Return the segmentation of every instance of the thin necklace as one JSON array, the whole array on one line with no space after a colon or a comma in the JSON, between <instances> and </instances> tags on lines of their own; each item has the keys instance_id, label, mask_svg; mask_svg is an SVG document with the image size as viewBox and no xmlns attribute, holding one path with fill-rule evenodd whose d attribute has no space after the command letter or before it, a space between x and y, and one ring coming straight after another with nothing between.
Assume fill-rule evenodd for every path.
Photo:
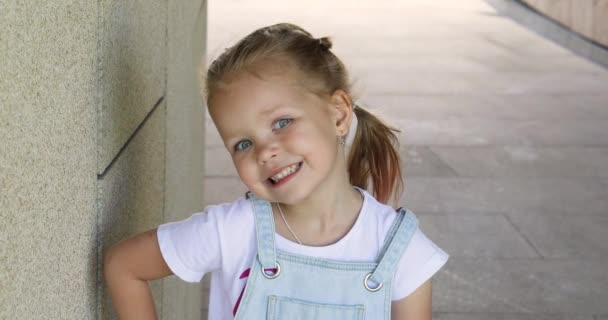
<instances>
[{"instance_id":1,"label":"thin necklace","mask_svg":"<svg viewBox=\"0 0 608 320\"><path fill-rule=\"evenodd\" d=\"M287 222L285 217L283 213L279 203L278 202L276 203L279 210L281 216L285 224L289 230L295 238L300 245L302 245L302 243L297 236L290 226Z\"/></svg>"}]
</instances>

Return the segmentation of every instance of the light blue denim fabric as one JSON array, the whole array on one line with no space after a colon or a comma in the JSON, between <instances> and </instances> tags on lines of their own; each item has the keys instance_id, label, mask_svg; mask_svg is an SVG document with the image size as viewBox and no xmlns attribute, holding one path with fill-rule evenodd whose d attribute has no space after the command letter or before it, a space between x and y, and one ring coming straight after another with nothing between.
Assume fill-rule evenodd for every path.
<instances>
[{"instance_id":1,"label":"light blue denim fabric","mask_svg":"<svg viewBox=\"0 0 608 320\"><path fill-rule=\"evenodd\" d=\"M375 262L363 263L341 262L284 252L275 248L275 231L271 205L268 201L260 199L248 192L247 196L254 208L258 254L254 260L241 303L235 316L235 320L252 319L285 320L315 319L320 320L337 320L363 319L370 320L390 320L392 281L393 275L402 254L409 243L418 225L418 220L412 212L401 207L398 211L398 216L386 237L384 245ZM261 271L265 270L266 276Z\"/></svg>"}]
</instances>

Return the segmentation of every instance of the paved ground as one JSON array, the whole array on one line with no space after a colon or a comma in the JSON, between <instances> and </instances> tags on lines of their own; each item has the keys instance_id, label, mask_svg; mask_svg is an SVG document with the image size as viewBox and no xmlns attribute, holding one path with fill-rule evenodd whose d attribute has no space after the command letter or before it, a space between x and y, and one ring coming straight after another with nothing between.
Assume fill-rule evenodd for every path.
<instances>
[{"instance_id":1,"label":"paved ground","mask_svg":"<svg viewBox=\"0 0 608 320\"><path fill-rule=\"evenodd\" d=\"M227 46L257 27L281 21L291 21L303 26L318 36L332 35L336 52L351 68L362 103L384 115L402 130L406 193L401 203L419 215L422 229L452 256L450 262L434 279L434 301L435 319L608 319L608 135L608 71L578 57L500 15L481 0L430 1L426 0L326 1L315 0L286 5L287 1L222 0L209 3L209 57L213 58ZM244 192L212 125L208 123L206 203L230 200Z\"/></svg>"}]
</instances>

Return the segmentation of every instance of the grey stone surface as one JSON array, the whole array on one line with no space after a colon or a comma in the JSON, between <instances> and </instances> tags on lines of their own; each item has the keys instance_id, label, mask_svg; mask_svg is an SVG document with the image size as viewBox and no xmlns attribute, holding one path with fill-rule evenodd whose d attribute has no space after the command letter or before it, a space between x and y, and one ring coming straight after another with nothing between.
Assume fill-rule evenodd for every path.
<instances>
[{"instance_id":1,"label":"grey stone surface","mask_svg":"<svg viewBox=\"0 0 608 320\"><path fill-rule=\"evenodd\" d=\"M96 250L95 210L96 193L95 114L92 108L95 104L95 58L96 42L95 38L96 2L65 3L61 2L42 2L35 5L13 1L0 1L0 239L0 319L95 319L96 292L95 288L97 259Z\"/></svg>"},{"instance_id":2,"label":"grey stone surface","mask_svg":"<svg viewBox=\"0 0 608 320\"><path fill-rule=\"evenodd\" d=\"M507 214L509 217L525 237L536 247L543 257L550 258L608 258L608 241L606 241L606 230L608 230L608 217L605 213L601 214L587 215L583 213L570 215L558 215L550 213L535 213L531 214L522 212L515 212Z\"/></svg>"},{"instance_id":3,"label":"grey stone surface","mask_svg":"<svg viewBox=\"0 0 608 320\"><path fill-rule=\"evenodd\" d=\"M449 313L435 312L433 315L433 319L438 320L595 320L593 315L575 314L556 314L554 313L548 314L528 313L530 314L522 313Z\"/></svg>"},{"instance_id":4,"label":"grey stone surface","mask_svg":"<svg viewBox=\"0 0 608 320\"><path fill-rule=\"evenodd\" d=\"M600 267L606 264L606 259L484 259L469 259L453 258L448 263L445 269L436 276L433 282L434 292L434 310L442 312L465 312L547 314L581 314L593 315L606 313L608 294L605 289L608 284L605 269Z\"/></svg>"},{"instance_id":5,"label":"grey stone surface","mask_svg":"<svg viewBox=\"0 0 608 320\"><path fill-rule=\"evenodd\" d=\"M449 178L414 177L405 180L405 193L400 204L417 211L442 212L471 212L488 211L497 212L518 211L524 213L541 212L567 214L575 216L583 214L605 214L608 210L608 189L605 183L600 180L587 178Z\"/></svg>"},{"instance_id":6,"label":"grey stone surface","mask_svg":"<svg viewBox=\"0 0 608 320\"><path fill-rule=\"evenodd\" d=\"M439 54L431 55L404 50L403 54L408 60L407 64L399 63L404 60L404 56L387 57L379 59L377 55L346 57L343 60L351 73L359 78L363 81L366 75L375 72L379 70L394 69L400 72L490 72L488 66L467 57L461 55L445 56ZM346 49L341 48L346 53L353 48Z\"/></svg>"},{"instance_id":7,"label":"grey stone surface","mask_svg":"<svg viewBox=\"0 0 608 320\"><path fill-rule=\"evenodd\" d=\"M123 239L153 228L160 224L164 221L164 202L165 164L166 106L164 103L155 109L136 136L130 142L104 177L99 181L98 188L98 213L99 221L98 230L102 247L101 254L110 246ZM102 319L111 319L115 318L114 310L110 303L105 286L100 286L98 294L102 297L102 302L100 315ZM162 280L150 282L158 314L162 314Z\"/></svg>"},{"instance_id":8,"label":"grey stone surface","mask_svg":"<svg viewBox=\"0 0 608 320\"><path fill-rule=\"evenodd\" d=\"M0 7L0 140L0 312L0 319L107 319L113 317L103 287L101 260L104 248L119 240L164 222L164 210L174 210L167 217L184 216L184 211L202 207L203 114L193 69L194 60L203 58L206 9L200 2L158 3L108 1L85 3L27 3L2 0ZM182 290L169 280L154 282L152 286L159 310L172 313L164 319L200 319L201 289ZM171 64L167 75L167 33L174 32ZM174 90L165 97L167 108L162 103L150 114L157 101L165 95L166 80ZM167 7L172 12L172 29L167 31ZM192 180L175 186L177 180L186 175ZM175 155L165 156L165 145ZM100 168L108 171L99 178ZM191 146L197 138L199 148ZM192 14L189 21L181 18Z\"/></svg>"},{"instance_id":9,"label":"grey stone surface","mask_svg":"<svg viewBox=\"0 0 608 320\"><path fill-rule=\"evenodd\" d=\"M469 95L369 95L358 102L374 111L386 117L420 120L442 120L463 118L468 119L484 119L514 121L536 120L557 121L565 119L585 121L590 120L608 120L608 94L589 95L585 94L535 95L516 95L505 97L501 95L494 95L481 93Z\"/></svg>"},{"instance_id":10,"label":"grey stone surface","mask_svg":"<svg viewBox=\"0 0 608 320\"><path fill-rule=\"evenodd\" d=\"M575 73L583 71L601 73L604 69L600 66L592 62L583 60L570 53L555 55L547 55L539 48L524 53L530 56L524 60L520 59L521 49L529 47L522 45L523 40L517 39L512 43L499 44L494 38L504 41L501 37L495 36L486 40L485 46L501 46L493 52L483 52L475 51L447 56L441 51L430 53L427 47L426 54L422 52L414 52L404 49L399 56L389 56L379 59L377 55L362 56L356 51L357 55L352 57L346 56L343 60L353 75L358 78L360 82L365 82L366 74L373 73L379 70L395 69L398 73L417 72L444 72L481 73L489 76L498 71L521 72L534 70L548 72ZM402 63L405 58L408 63Z\"/></svg>"},{"instance_id":11,"label":"grey stone surface","mask_svg":"<svg viewBox=\"0 0 608 320\"><path fill-rule=\"evenodd\" d=\"M354 67L353 71L364 70L370 66L362 66L356 62L362 59L368 60L380 57L386 57L385 63L401 64L396 69L409 71L412 65L416 67L416 62L425 57L438 59L446 56L445 52L450 52L450 57L436 63L441 63L449 70L469 73L473 71L483 71L488 69L474 64L475 60L469 58L474 57L478 58L490 55L498 55L506 53L503 48L493 45L488 45L487 41L481 38L477 39L464 39L460 37L444 39L440 41L429 43L422 41L425 36L437 39L439 35L431 33L423 33L419 30L415 30L418 35L413 39L393 37L395 42L390 47L383 45L387 39L383 37L373 38L366 40L366 45L362 46L354 35L342 34L336 35L336 49L344 59L346 63ZM472 69L454 69L454 64L449 62L456 62L456 66L463 61L473 62ZM403 59L407 59L407 63L402 63ZM446 69L436 69L440 72ZM399 59L401 63L394 62Z\"/></svg>"},{"instance_id":12,"label":"grey stone surface","mask_svg":"<svg viewBox=\"0 0 608 320\"><path fill-rule=\"evenodd\" d=\"M600 94L608 92L608 74L603 73L597 74L562 74L558 72L552 73L541 73L501 72L490 77L484 74L470 73L464 73L459 76L459 82L444 76L443 72L407 73L380 73L369 74L365 79L365 90L381 94L406 94L410 95L433 94L472 94L479 91L483 92L508 95L513 94L552 94L575 93Z\"/></svg>"},{"instance_id":13,"label":"grey stone surface","mask_svg":"<svg viewBox=\"0 0 608 320\"><path fill-rule=\"evenodd\" d=\"M405 179L418 176L433 177L453 177L457 176L456 171L427 146L418 145L413 145L411 146L401 146L400 153L403 163L402 174Z\"/></svg>"},{"instance_id":14,"label":"grey stone surface","mask_svg":"<svg viewBox=\"0 0 608 320\"><path fill-rule=\"evenodd\" d=\"M521 145L525 146L540 145L554 146L563 145L605 146L608 139L608 130L604 130L605 120L600 119L590 120L572 120L568 119L552 120L524 120L520 121L471 118L456 118L433 120L408 118L392 121L402 130L401 137L402 143L416 145Z\"/></svg>"},{"instance_id":15,"label":"grey stone surface","mask_svg":"<svg viewBox=\"0 0 608 320\"><path fill-rule=\"evenodd\" d=\"M159 99L165 95L167 59L167 0L150 2L141 0L129 1L104 0L99 2L99 34L97 54L100 79L98 113L100 118L98 130L98 140L101 146L99 151L98 172L103 172L125 144L135 130L152 109Z\"/></svg>"},{"instance_id":16,"label":"grey stone surface","mask_svg":"<svg viewBox=\"0 0 608 320\"><path fill-rule=\"evenodd\" d=\"M501 214L470 214L463 212L445 214L417 214L420 221L420 228L426 235L453 257L502 258L539 258L538 254L517 231L505 216ZM470 236L475 233L475 237Z\"/></svg>"},{"instance_id":17,"label":"grey stone surface","mask_svg":"<svg viewBox=\"0 0 608 320\"><path fill-rule=\"evenodd\" d=\"M481 146L477 147L473 146L464 148L457 146L433 146L429 148L456 172L458 176L473 177L587 177L608 176L608 147L579 147L575 146L553 147L537 147L513 145L515 146Z\"/></svg>"},{"instance_id":18,"label":"grey stone surface","mask_svg":"<svg viewBox=\"0 0 608 320\"><path fill-rule=\"evenodd\" d=\"M199 66L205 54L206 38L206 11L207 1L169 1L168 16L167 73L166 108L166 149L164 211L164 222L181 220L203 209L204 153L204 108L199 91L198 74ZM187 283L174 276L163 280L163 305L161 318L166 320L171 319L201 319L204 313L201 303L206 304L203 297L204 285Z\"/></svg>"},{"instance_id":19,"label":"grey stone surface","mask_svg":"<svg viewBox=\"0 0 608 320\"><path fill-rule=\"evenodd\" d=\"M525 59L521 59L519 53L515 52L508 52L506 48L503 52L487 55L472 55L467 58L484 66L494 72L527 72L531 71L546 72L556 72L556 70L565 73L574 73L583 71L596 72L603 67L591 61L583 60L579 57L573 54L545 55L534 56L530 55Z\"/></svg>"}]
</instances>

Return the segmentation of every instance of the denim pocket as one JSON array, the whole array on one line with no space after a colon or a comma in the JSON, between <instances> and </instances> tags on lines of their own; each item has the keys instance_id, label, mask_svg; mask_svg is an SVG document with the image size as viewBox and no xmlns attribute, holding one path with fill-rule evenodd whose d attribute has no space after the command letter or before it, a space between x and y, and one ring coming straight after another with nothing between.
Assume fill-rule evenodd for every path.
<instances>
[{"instance_id":1,"label":"denim pocket","mask_svg":"<svg viewBox=\"0 0 608 320\"><path fill-rule=\"evenodd\" d=\"M311 319L322 320L334 320L338 319L351 320L363 320L365 316L365 309L364 305L346 305L326 304L275 296L269 296L268 301L267 320L307 320Z\"/></svg>"}]
</instances>

